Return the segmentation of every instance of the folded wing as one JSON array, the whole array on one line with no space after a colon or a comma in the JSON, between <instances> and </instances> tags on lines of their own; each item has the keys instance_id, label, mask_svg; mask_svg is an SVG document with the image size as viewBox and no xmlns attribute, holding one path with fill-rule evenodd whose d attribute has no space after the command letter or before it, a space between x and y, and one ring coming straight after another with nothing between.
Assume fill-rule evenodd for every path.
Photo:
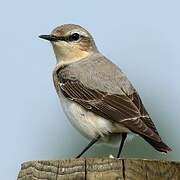
<instances>
[{"instance_id":1,"label":"folded wing","mask_svg":"<svg viewBox=\"0 0 180 180\"><path fill-rule=\"evenodd\" d=\"M159 135L155 126L149 116L143 105L139 96L135 90L132 94L128 94L122 89L123 93L119 94L113 94L95 89L89 88L80 81L76 79L68 78L59 74L58 77L59 85L58 89L60 88L64 96L84 107L86 109L113 122L118 123L127 128L131 131L140 135L156 149L160 151L166 152L171 150L167 145L163 143Z\"/></svg>"},{"instance_id":2,"label":"folded wing","mask_svg":"<svg viewBox=\"0 0 180 180\"><path fill-rule=\"evenodd\" d=\"M131 95L129 96L125 94L123 95L113 94L109 94L105 92L102 92L96 89L90 89L86 87L80 82L76 80L77 81L74 81L66 79L65 81L61 83L60 87L64 95L71 100L74 101L82 106L86 109L90 110L96 114L101 116L105 118L120 124L129 129L133 132L144 135L153 140L160 142L161 140L153 123L150 119L149 116L145 110L137 93L135 92ZM143 120L147 121L147 123L143 121Z\"/></svg>"}]
</instances>

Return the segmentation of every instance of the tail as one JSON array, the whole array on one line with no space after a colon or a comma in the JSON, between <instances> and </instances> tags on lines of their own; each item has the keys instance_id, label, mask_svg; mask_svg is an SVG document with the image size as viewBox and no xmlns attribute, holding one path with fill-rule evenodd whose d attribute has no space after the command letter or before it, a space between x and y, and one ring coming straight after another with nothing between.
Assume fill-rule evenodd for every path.
<instances>
[{"instance_id":1,"label":"tail","mask_svg":"<svg viewBox=\"0 0 180 180\"><path fill-rule=\"evenodd\" d=\"M172 151L172 149L166 145L163 141L158 142L149 138L146 136L141 135L142 138L144 139L158 151L168 153L170 151Z\"/></svg>"}]
</instances>

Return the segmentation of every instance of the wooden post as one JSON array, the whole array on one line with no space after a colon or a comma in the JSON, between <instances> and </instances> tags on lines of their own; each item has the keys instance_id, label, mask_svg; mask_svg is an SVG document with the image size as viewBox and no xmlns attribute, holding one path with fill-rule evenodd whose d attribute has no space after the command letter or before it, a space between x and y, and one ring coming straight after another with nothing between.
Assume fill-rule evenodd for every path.
<instances>
[{"instance_id":1,"label":"wooden post","mask_svg":"<svg viewBox=\"0 0 180 180\"><path fill-rule=\"evenodd\" d=\"M72 180L130 180L180 180L180 162L168 161L156 160L134 159L123 159L117 160L119 159L103 158L100 159L96 158L83 158L81 159L62 160L48 161L32 161L23 163L21 169L18 176L18 180L67 180L65 179Z\"/></svg>"}]
</instances>

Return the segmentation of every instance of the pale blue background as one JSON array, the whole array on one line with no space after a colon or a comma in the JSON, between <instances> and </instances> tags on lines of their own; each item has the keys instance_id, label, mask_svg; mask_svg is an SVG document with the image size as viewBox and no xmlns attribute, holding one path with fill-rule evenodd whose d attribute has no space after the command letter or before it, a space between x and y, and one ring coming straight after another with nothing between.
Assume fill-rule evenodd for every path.
<instances>
[{"instance_id":1,"label":"pale blue background","mask_svg":"<svg viewBox=\"0 0 180 180\"><path fill-rule=\"evenodd\" d=\"M63 1L53 1L32 0L28 1L20 0L13 1L8 0L1 2L0 11L0 83L0 121L1 119L0 132L1 143L0 152L0 180L11 180L16 179L21 163L28 160L47 159L60 159L73 157L88 143L69 123L63 113L52 82L52 70L55 64L55 58L53 52L49 43L39 39L37 35L49 33L55 26L66 23L73 23L82 25L92 33L96 41L99 50L121 67L138 90L148 111L151 115L164 141L172 147L173 152L166 155L161 155L152 148L139 137L125 146L123 153L123 157L159 158L173 160L180 160L180 137L179 133L180 129L180 73L179 69L180 65L180 4L178 0L155 0L147 1L143 0L109 1L100 0L88 1L81 0L71 1L67 0ZM101 146L103 147L93 147L85 156L107 156L111 153L116 154L117 149Z\"/></svg>"}]
</instances>

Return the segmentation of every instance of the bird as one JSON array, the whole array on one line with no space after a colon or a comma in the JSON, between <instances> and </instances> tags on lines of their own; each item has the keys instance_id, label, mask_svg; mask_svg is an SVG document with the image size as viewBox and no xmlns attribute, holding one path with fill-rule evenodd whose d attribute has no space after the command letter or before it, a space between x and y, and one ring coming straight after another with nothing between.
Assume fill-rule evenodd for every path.
<instances>
[{"instance_id":1,"label":"bird","mask_svg":"<svg viewBox=\"0 0 180 180\"><path fill-rule=\"evenodd\" d=\"M119 159L125 141L129 135L139 135L154 148L158 151L166 153L172 150L171 148L163 142L149 114L145 108L138 93L123 71L119 67L106 57L99 51L91 34L84 28L79 25L73 24L65 24L57 27L49 34L38 36L41 38L50 41L54 51L57 63L53 71L53 79L55 88L58 95L65 114L75 128L84 136L90 140L89 144L75 157L78 158L82 156L93 144L101 142L111 144L120 142L117 155Z\"/></svg>"}]
</instances>

